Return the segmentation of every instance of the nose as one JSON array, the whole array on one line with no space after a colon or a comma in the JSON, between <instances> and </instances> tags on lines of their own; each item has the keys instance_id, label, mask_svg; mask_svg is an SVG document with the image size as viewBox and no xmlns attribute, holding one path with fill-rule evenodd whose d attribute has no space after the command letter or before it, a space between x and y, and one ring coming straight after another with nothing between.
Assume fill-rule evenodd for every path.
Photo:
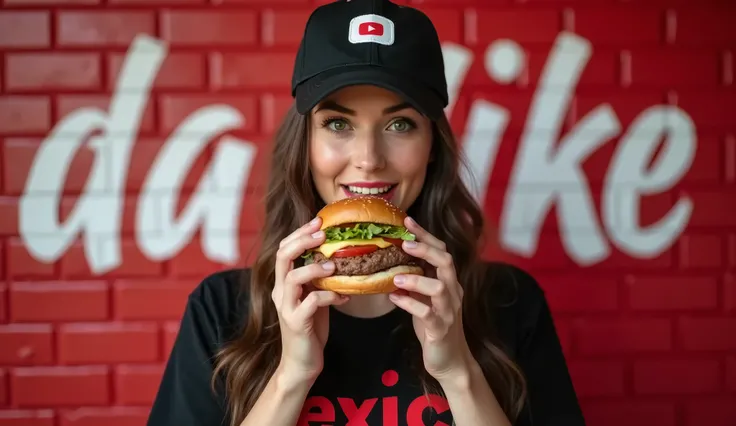
<instances>
[{"instance_id":1,"label":"nose","mask_svg":"<svg viewBox=\"0 0 736 426\"><path fill-rule=\"evenodd\" d=\"M355 167L364 171L371 171L383 168L385 165L385 158L382 149L382 145L380 135L373 132L367 132L354 140L352 159Z\"/></svg>"}]
</instances>

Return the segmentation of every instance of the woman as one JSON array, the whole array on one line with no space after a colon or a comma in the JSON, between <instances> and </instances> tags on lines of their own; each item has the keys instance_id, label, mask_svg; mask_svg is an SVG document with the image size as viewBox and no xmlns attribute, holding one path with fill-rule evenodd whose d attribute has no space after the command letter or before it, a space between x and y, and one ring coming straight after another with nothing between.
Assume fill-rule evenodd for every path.
<instances>
[{"instance_id":1,"label":"woman","mask_svg":"<svg viewBox=\"0 0 736 426\"><path fill-rule=\"evenodd\" d=\"M189 425L421 425L425 424L571 426L584 424L544 295L531 276L507 265L480 262L477 255L483 228L482 212L461 183L459 152L443 110L448 102L441 47L433 24L420 11L381 0L338 1L316 9L308 22L296 60L292 84L295 101L276 136L265 207L267 212L258 255L253 268L218 273L206 278L191 295L149 419L148 426ZM398 276L398 291L392 294L347 297L310 287L310 281L333 273L332 263L303 265L299 256L326 241L316 214L326 203L363 193L372 184L382 186L383 196L409 214L404 224L417 239L401 248L429 265L428 276Z\"/></svg>"}]
</instances>

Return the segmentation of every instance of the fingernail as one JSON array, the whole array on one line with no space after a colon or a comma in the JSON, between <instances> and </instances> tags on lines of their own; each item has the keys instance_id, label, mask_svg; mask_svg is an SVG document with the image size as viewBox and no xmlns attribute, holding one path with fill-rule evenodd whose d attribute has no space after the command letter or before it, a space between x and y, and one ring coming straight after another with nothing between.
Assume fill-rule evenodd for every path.
<instances>
[{"instance_id":1,"label":"fingernail","mask_svg":"<svg viewBox=\"0 0 736 426\"><path fill-rule=\"evenodd\" d=\"M409 248L415 248L417 247L417 243L414 241L404 241L404 247Z\"/></svg>"},{"instance_id":2,"label":"fingernail","mask_svg":"<svg viewBox=\"0 0 736 426\"><path fill-rule=\"evenodd\" d=\"M334 268L334 262L330 261L328 261L321 264L322 268L326 270L330 270Z\"/></svg>"},{"instance_id":3,"label":"fingernail","mask_svg":"<svg viewBox=\"0 0 736 426\"><path fill-rule=\"evenodd\" d=\"M416 225L417 223L412 217L408 217L409 222L413 225Z\"/></svg>"},{"instance_id":4,"label":"fingernail","mask_svg":"<svg viewBox=\"0 0 736 426\"><path fill-rule=\"evenodd\" d=\"M310 225L314 225L318 223L319 219L319 217L315 217L310 223Z\"/></svg>"},{"instance_id":5,"label":"fingernail","mask_svg":"<svg viewBox=\"0 0 736 426\"><path fill-rule=\"evenodd\" d=\"M321 238L324 234L324 232L320 230L312 234L312 237L316 239L319 238Z\"/></svg>"},{"instance_id":6,"label":"fingernail","mask_svg":"<svg viewBox=\"0 0 736 426\"><path fill-rule=\"evenodd\" d=\"M405 282L405 277L401 275L398 275L394 277L394 282L395 284L400 286L401 285Z\"/></svg>"}]
</instances>

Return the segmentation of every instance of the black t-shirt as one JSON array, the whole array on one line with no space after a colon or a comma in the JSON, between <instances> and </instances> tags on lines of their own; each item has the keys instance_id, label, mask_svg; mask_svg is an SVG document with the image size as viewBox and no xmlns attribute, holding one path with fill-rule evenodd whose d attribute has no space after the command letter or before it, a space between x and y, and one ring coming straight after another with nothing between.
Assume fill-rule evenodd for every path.
<instances>
[{"instance_id":1,"label":"black t-shirt","mask_svg":"<svg viewBox=\"0 0 736 426\"><path fill-rule=\"evenodd\" d=\"M350 418L351 425L394 426L452 425L452 417L446 400L439 396L425 397L417 378L409 368L404 351L413 332L410 315L398 308L380 317L368 319L352 317L331 308L329 338L324 352L325 360L323 372L312 387L303 407L298 426L346 425ZM148 421L147 426L227 426L229 422L223 388L213 393L210 386L214 355L224 342L231 340L243 327L248 294L242 288L243 274L250 274L250 269L221 271L207 277L191 294ZM528 398L523 412L514 426L584 426L584 421L543 291L530 275L515 267L497 263L491 265L493 288L491 296L498 299L491 316L496 334L512 359L520 366L527 380Z\"/></svg>"}]
</instances>

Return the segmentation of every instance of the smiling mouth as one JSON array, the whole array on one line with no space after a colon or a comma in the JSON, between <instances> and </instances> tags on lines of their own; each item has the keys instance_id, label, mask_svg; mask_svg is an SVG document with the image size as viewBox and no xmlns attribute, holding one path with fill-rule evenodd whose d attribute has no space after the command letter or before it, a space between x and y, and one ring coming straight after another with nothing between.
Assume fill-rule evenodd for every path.
<instances>
[{"instance_id":1,"label":"smiling mouth","mask_svg":"<svg viewBox=\"0 0 736 426\"><path fill-rule=\"evenodd\" d=\"M381 187L371 188L356 186L341 185L346 191L352 194L357 195L383 195L388 193L395 188L398 184L392 184Z\"/></svg>"}]
</instances>

